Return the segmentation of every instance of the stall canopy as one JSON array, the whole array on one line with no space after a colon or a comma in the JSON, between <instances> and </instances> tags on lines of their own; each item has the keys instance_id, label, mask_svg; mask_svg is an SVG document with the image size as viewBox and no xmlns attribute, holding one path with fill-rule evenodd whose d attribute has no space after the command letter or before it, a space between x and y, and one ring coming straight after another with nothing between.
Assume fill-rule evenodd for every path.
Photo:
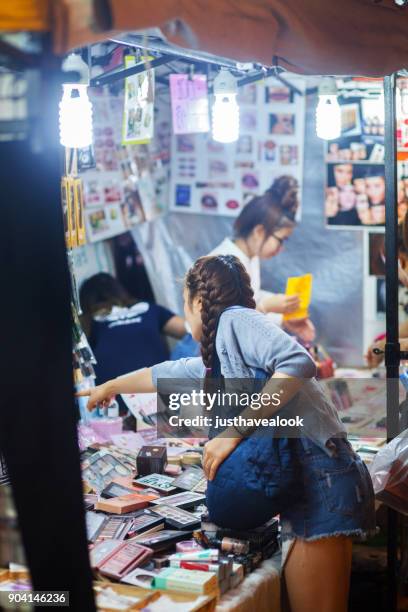
<instances>
[{"instance_id":1,"label":"stall canopy","mask_svg":"<svg viewBox=\"0 0 408 612\"><path fill-rule=\"evenodd\" d=\"M49 12L45 10L46 1L36 2L29 0L3 0L0 9L0 30L10 29L10 23L18 23L19 29L29 29L41 22L53 29L55 49L58 53L64 53L70 49L108 38L118 33L157 28L172 42L183 47L198 49L244 62L258 62L270 67L274 63L294 72L320 75L325 74L379 76L389 74L408 65L408 7L400 7L392 0L164 0L150 3L140 0L53 0L48 2ZM37 20L35 16L36 7L39 14Z\"/></svg>"}]
</instances>

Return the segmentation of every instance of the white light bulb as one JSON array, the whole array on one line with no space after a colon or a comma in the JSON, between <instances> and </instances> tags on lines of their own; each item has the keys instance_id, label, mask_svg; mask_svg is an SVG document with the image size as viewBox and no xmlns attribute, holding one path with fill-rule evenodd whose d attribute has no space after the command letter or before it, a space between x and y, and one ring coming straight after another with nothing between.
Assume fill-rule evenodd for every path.
<instances>
[{"instance_id":1,"label":"white light bulb","mask_svg":"<svg viewBox=\"0 0 408 612\"><path fill-rule=\"evenodd\" d=\"M340 137L341 133L341 110L336 96L328 95L320 95L318 105L316 111L316 133L319 138L326 140L332 140Z\"/></svg>"},{"instance_id":2,"label":"white light bulb","mask_svg":"<svg viewBox=\"0 0 408 612\"><path fill-rule=\"evenodd\" d=\"M60 141L63 146L71 148L83 148L91 145L93 137L92 130L92 105L88 97L86 84L63 84L63 96L59 106Z\"/></svg>"},{"instance_id":3,"label":"white light bulb","mask_svg":"<svg viewBox=\"0 0 408 612\"><path fill-rule=\"evenodd\" d=\"M239 107L236 98L236 94L216 94L212 112L212 136L215 141L223 143L229 143L237 141L239 137Z\"/></svg>"},{"instance_id":4,"label":"white light bulb","mask_svg":"<svg viewBox=\"0 0 408 612\"><path fill-rule=\"evenodd\" d=\"M212 109L212 136L215 141L223 143L229 143L237 141L239 137L239 107L237 101L237 95L238 91L236 78L225 68L221 68L219 73L214 80L213 89L214 87L214 103Z\"/></svg>"}]
</instances>

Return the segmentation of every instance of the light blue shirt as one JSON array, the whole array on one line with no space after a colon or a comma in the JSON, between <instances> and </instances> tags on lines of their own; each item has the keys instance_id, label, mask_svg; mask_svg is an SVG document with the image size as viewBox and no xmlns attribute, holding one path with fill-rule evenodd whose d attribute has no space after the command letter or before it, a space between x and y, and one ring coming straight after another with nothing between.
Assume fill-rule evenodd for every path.
<instances>
[{"instance_id":1,"label":"light blue shirt","mask_svg":"<svg viewBox=\"0 0 408 612\"><path fill-rule=\"evenodd\" d=\"M347 435L335 408L316 379L316 367L308 352L293 338L276 325L265 315L255 310L237 306L224 310L220 317L216 339L216 348L220 362L221 372L225 379L232 378L236 379L255 378L257 370L263 370L271 376L278 372L305 380L298 394L288 404L294 414L299 413L304 419L302 433L324 449L328 438ZM191 379L197 382L205 378L205 368L201 356L165 362L152 367L153 383L157 386L158 379Z\"/></svg>"}]
</instances>

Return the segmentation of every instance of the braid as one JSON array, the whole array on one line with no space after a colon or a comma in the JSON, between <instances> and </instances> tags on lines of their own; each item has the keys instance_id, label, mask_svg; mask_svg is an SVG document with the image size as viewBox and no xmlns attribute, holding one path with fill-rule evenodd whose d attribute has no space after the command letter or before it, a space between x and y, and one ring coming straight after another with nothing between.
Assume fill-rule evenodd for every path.
<instances>
[{"instance_id":1,"label":"braid","mask_svg":"<svg viewBox=\"0 0 408 612\"><path fill-rule=\"evenodd\" d=\"M204 364L208 370L212 367L212 357L214 349L216 334L216 328L219 316L223 308L221 304L222 300L222 291L221 287L211 287L205 277L201 282L199 287L202 303L202 315L201 313L202 324L201 352Z\"/></svg>"},{"instance_id":2,"label":"braid","mask_svg":"<svg viewBox=\"0 0 408 612\"><path fill-rule=\"evenodd\" d=\"M216 256L214 257L203 257L198 260L187 274L186 285L191 300L198 295L201 300L201 311L202 327L201 350L203 362L208 372L212 367L212 358L214 353L217 323L221 314L226 308L236 305L254 309L256 306L249 276L241 262L235 256Z\"/></svg>"}]
</instances>

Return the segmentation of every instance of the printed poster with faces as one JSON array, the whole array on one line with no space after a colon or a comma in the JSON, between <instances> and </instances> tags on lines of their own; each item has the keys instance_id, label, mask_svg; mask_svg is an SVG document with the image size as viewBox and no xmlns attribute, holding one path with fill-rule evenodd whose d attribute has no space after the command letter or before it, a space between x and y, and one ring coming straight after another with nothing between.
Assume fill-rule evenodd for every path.
<instances>
[{"instance_id":1,"label":"printed poster with faces","mask_svg":"<svg viewBox=\"0 0 408 612\"><path fill-rule=\"evenodd\" d=\"M326 182L324 212L327 227L335 229L361 229L368 226L372 231L383 231L385 222L384 109L382 79L368 81L355 79L343 81L338 79L339 96L338 98L341 110L341 137L326 144ZM404 91L408 92L408 84L405 79L397 79L396 109L397 113L398 169L398 222L402 221L408 209L408 153L407 130L408 109L404 103Z\"/></svg>"},{"instance_id":2,"label":"printed poster with faces","mask_svg":"<svg viewBox=\"0 0 408 612\"><path fill-rule=\"evenodd\" d=\"M240 113L240 136L237 142L229 144L216 143L209 132L205 134L172 134L170 209L179 212L236 216L250 199L268 189L276 178L282 175L292 175L298 180L300 195L302 186L305 115L305 96L296 94L273 77L263 81L240 88L238 98ZM292 75L284 77L303 93L306 86L304 79ZM302 213L299 207L298 219Z\"/></svg>"},{"instance_id":3,"label":"printed poster with faces","mask_svg":"<svg viewBox=\"0 0 408 612\"><path fill-rule=\"evenodd\" d=\"M156 109L159 118L155 126L154 137L146 144L122 144L122 132L124 100L123 95L113 96L107 88L92 90L92 100L94 111L94 152L96 167L81 174L84 187L84 212L87 238L90 243L104 240L125 232L139 223L150 220L166 211L168 206L168 183L170 152L170 135L171 127L169 102L156 100ZM153 129L153 123L148 121L149 129ZM150 101L146 108L151 109Z\"/></svg>"}]
</instances>

